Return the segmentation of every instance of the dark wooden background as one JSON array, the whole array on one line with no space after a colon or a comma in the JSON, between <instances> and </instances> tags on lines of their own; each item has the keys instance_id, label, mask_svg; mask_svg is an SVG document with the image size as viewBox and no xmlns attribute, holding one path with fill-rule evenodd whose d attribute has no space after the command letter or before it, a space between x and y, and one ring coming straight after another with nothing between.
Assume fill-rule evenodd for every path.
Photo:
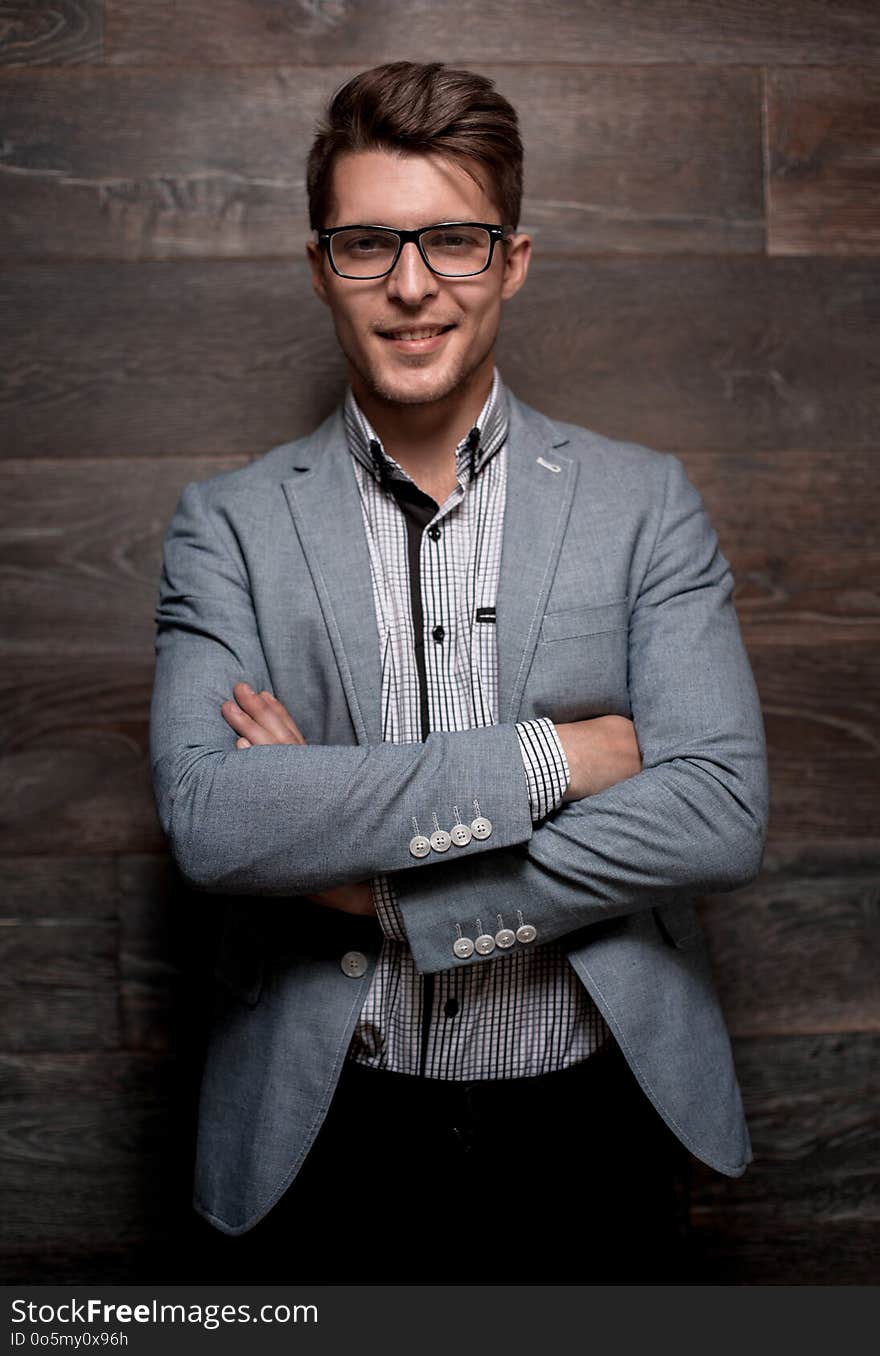
<instances>
[{"instance_id":1,"label":"dark wooden background","mask_svg":"<svg viewBox=\"0 0 880 1356\"><path fill-rule=\"evenodd\" d=\"M340 396L344 377L327 317L306 284L304 158L322 102L353 71L391 58L440 59L487 71L520 109L528 152L524 224L538 252L528 287L509 307L499 362L511 388L552 415L680 454L701 491L736 575L738 610L764 705L772 774L771 835L761 878L747 890L702 904L752 1130L756 1161L740 1180L698 1168L694 1214L710 1279L727 1285L877 1282L877 1078L878 720L880 713L877 432L880 422L880 9L875 0L589 0L566 2L198 0L173 5L126 0L10 3L0 16L0 281L3 687L0 1103L0 1270L5 1281L210 1281L187 1252L193 1107L208 1002L212 910L181 890L165 854L148 783L147 722L160 542L181 487L310 429Z\"/></svg>"}]
</instances>

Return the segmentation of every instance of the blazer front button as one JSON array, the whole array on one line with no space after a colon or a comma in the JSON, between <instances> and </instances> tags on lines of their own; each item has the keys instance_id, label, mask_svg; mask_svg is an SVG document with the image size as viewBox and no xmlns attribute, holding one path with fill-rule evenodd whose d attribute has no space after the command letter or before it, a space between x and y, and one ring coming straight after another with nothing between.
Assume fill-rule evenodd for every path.
<instances>
[{"instance_id":1,"label":"blazer front button","mask_svg":"<svg viewBox=\"0 0 880 1356\"><path fill-rule=\"evenodd\" d=\"M348 951L342 957L340 961L340 966L344 973L350 977L360 977L366 972L368 965L366 956L362 953L358 951Z\"/></svg>"}]
</instances>

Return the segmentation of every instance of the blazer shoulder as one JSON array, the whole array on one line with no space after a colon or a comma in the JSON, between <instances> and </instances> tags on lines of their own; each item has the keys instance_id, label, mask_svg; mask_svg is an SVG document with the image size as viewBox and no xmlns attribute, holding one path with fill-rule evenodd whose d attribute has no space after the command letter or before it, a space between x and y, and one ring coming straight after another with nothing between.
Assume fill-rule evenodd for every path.
<instances>
[{"instance_id":1,"label":"blazer shoulder","mask_svg":"<svg viewBox=\"0 0 880 1356\"><path fill-rule=\"evenodd\" d=\"M684 464L674 454L633 441L614 438L587 427L555 419L520 403L523 416L533 425L540 423L540 430L558 454L578 463L580 494L610 502L620 499L649 508L662 505L670 487L678 480L687 480Z\"/></svg>"},{"instance_id":2,"label":"blazer shoulder","mask_svg":"<svg viewBox=\"0 0 880 1356\"><path fill-rule=\"evenodd\" d=\"M567 454L583 462L595 462L638 471L651 470L665 477L671 461L677 460L673 454L634 441L614 438L583 426L556 420L550 420L557 437L556 445Z\"/></svg>"}]
</instances>

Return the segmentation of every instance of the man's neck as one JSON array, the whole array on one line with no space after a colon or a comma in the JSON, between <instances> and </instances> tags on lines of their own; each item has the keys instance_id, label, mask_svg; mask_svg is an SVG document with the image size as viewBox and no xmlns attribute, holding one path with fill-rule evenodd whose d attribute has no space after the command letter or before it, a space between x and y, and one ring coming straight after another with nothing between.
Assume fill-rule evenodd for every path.
<instances>
[{"instance_id":1,"label":"man's neck","mask_svg":"<svg viewBox=\"0 0 880 1356\"><path fill-rule=\"evenodd\" d=\"M367 388L355 373L351 373L352 390L360 407L381 440L385 452L401 466L420 488L440 502L438 495L445 497L454 488L456 481L455 449L475 424L490 392L494 373L494 363L489 363L487 372L483 366L472 381L458 388L443 400L420 405L398 404L384 401Z\"/></svg>"}]
</instances>

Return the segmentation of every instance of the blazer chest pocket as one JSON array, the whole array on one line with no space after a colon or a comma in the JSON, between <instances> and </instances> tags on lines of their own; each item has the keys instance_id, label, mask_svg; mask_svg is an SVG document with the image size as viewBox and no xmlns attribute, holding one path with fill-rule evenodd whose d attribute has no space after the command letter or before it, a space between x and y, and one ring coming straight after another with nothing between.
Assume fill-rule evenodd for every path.
<instances>
[{"instance_id":1,"label":"blazer chest pocket","mask_svg":"<svg viewBox=\"0 0 880 1356\"><path fill-rule=\"evenodd\" d=\"M265 962L265 949L263 937L234 911L230 911L221 936L214 967L214 978L249 1006L253 1007L258 1003L263 989Z\"/></svg>"},{"instance_id":2,"label":"blazer chest pocket","mask_svg":"<svg viewBox=\"0 0 880 1356\"><path fill-rule=\"evenodd\" d=\"M549 611L544 617L523 701L532 712L562 722L609 714L629 716L628 677L628 642L629 610L628 599L624 597L603 603Z\"/></svg>"},{"instance_id":3,"label":"blazer chest pocket","mask_svg":"<svg viewBox=\"0 0 880 1356\"><path fill-rule=\"evenodd\" d=\"M603 604L574 607L547 613L543 619L540 638L542 642L553 642L577 638L583 636L592 636L628 629L628 598L624 598Z\"/></svg>"}]
</instances>

